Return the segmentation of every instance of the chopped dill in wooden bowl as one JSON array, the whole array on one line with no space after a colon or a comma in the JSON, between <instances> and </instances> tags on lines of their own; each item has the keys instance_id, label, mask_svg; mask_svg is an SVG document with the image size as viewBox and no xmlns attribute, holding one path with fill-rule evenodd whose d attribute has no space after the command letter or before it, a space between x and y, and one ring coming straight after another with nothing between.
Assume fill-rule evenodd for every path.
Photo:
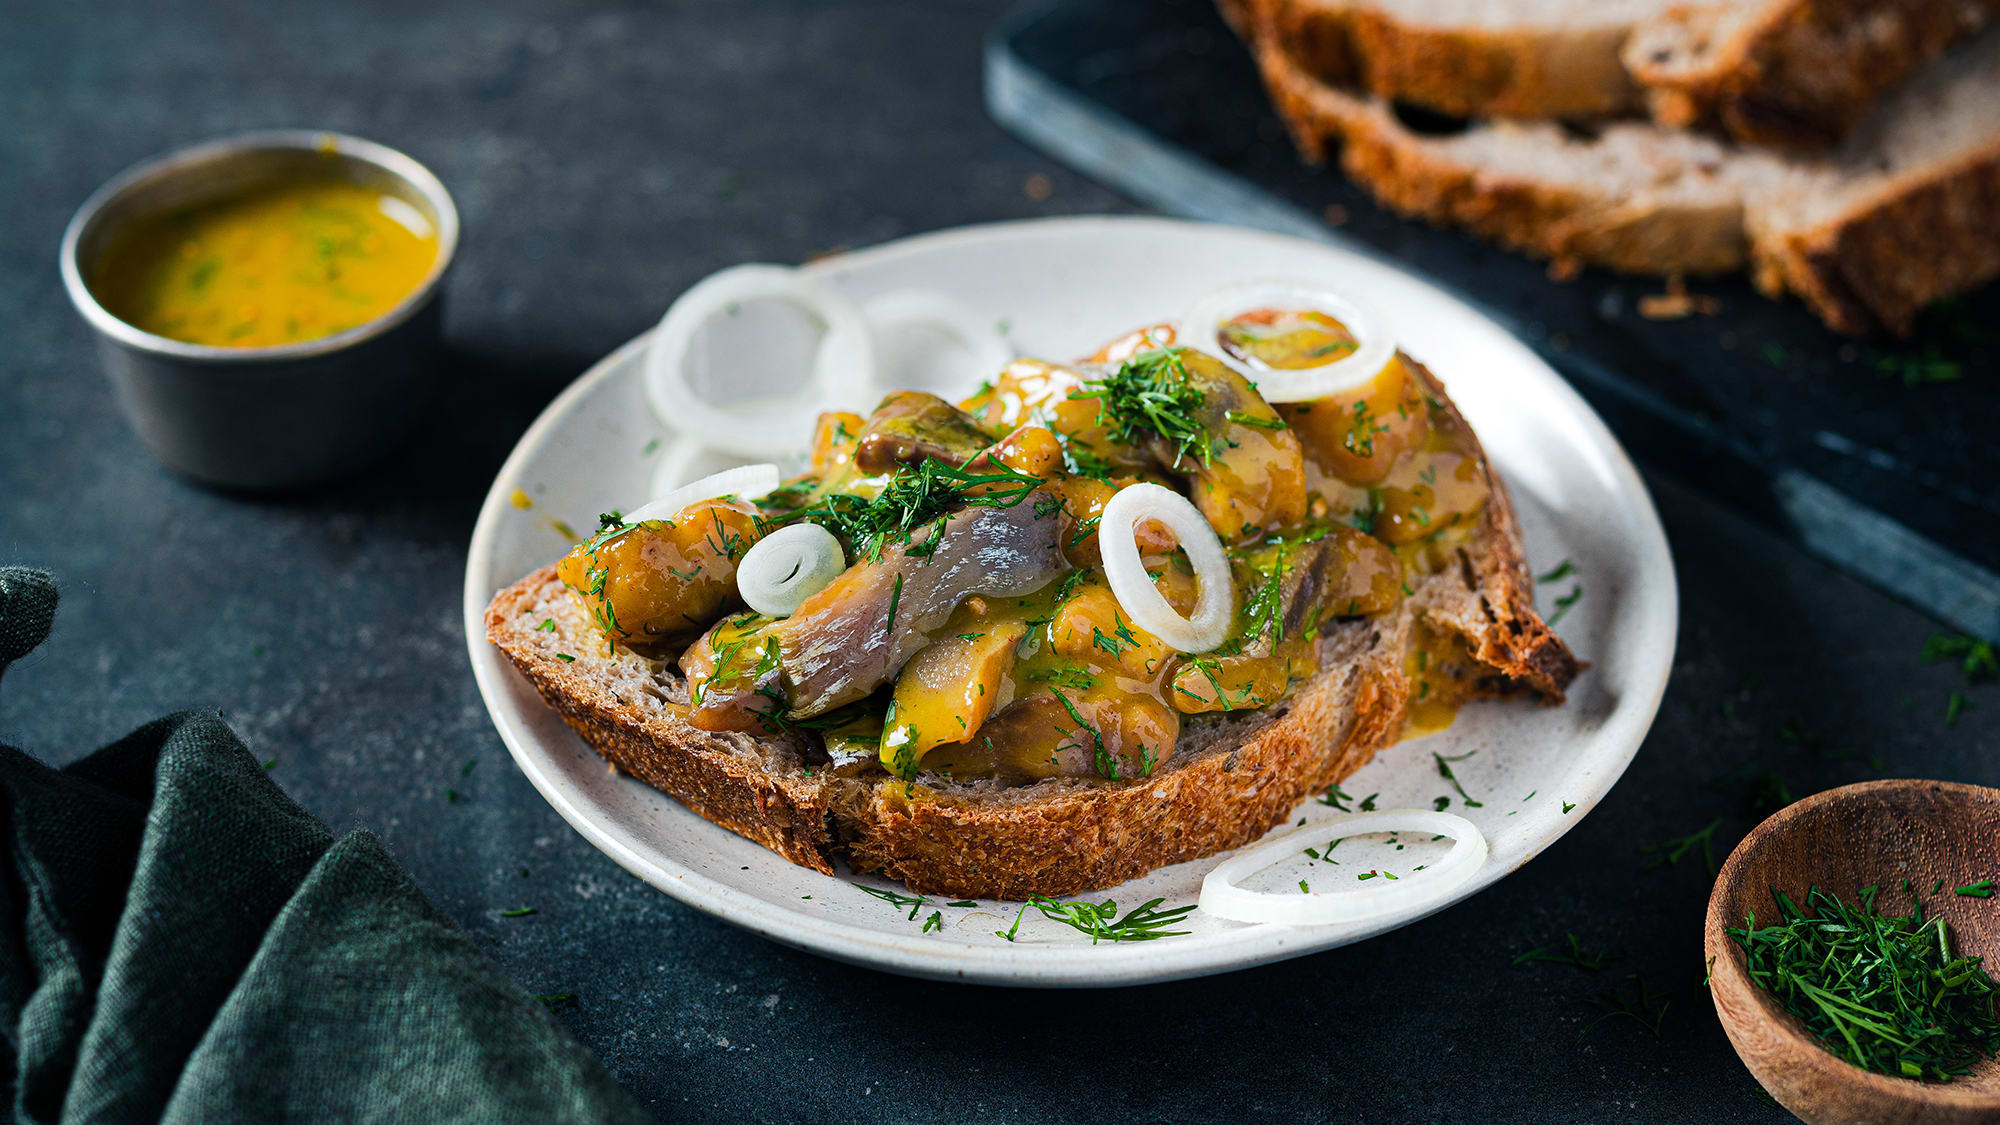
<instances>
[{"instance_id":1,"label":"chopped dill in wooden bowl","mask_svg":"<svg viewBox=\"0 0 2000 1125\"><path fill-rule=\"evenodd\" d=\"M2000 990L1977 957L1957 955L1943 917L1926 917L1921 898L1914 896L1910 914L1885 916L1875 908L1879 885L1861 889L1854 905L1815 886L1808 892L1806 910L1774 888L1778 911L1777 924L1760 926L1753 910L1743 926L1726 932L1745 952L1749 977L1795 1015L1830 1053L1866 1070L1931 1082L1947 1082L1969 1073L1973 1064L2000 1052Z\"/></svg>"}]
</instances>

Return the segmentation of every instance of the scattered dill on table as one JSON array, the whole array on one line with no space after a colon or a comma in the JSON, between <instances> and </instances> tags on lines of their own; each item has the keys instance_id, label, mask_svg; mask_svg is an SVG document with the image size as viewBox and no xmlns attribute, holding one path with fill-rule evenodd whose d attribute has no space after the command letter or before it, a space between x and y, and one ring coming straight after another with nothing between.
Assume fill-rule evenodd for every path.
<instances>
[{"instance_id":1,"label":"scattered dill on table","mask_svg":"<svg viewBox=\"0 0 2000 1125\"><path fill-rule=\"evenodd\" d=\"M1654 866L1675 865L1696 846L1700 847L1708 877L1714 878L1718 872L1713 846L1713 836L1722 823L1718 817L1702 828L1683 836L1641 846L1638 850L1640 854L1656 854L1661 857L1655 861Z\"/></svg>"},{"instance_id":2,"label":"scattered dill on table","mask_svg":"<svg viewBox=\"0 0 2000 1125\"><path fill-rule=\"evenodd\" d=\"M1602 970L1614 957L1609 951L1586 952L1577 936L1572 932L1565 932L1565 943L1552 943L1530 949L1514 958L1511 964L1518 966L1534 963L1547 963L1569 965L1591 972Z\"/></svg>"}]
</instances>

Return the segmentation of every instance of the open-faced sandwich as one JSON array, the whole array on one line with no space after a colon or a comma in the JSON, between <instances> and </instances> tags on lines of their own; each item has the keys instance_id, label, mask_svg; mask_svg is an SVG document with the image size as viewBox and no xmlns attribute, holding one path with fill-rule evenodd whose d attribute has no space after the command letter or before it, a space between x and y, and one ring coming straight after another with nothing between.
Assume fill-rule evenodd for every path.
<instances>
[{"instance_id":1,"label":"open-faced sandwich","mask_svg":"<svg viewBox=\"0 0 2000 1125\"><path fill-rule=\"evenodd\" d=\"M1518 693L1559 704L1579 664L1537 614L1510 498L1441 383L1360 308L1308 287L1277 285L1227 291L1180 321L1131 333L1075 366L1019 359L957 404L919 391L890 394L870 412L821 415L806 472L783 482L769 464L723 472L603 524L563 558L496 594L485 616L488 635L571 726L612 763L711 820L808 867L884 873L924 893L1013 899L1099 888L1252 841L1407 733L1445 725L1461 700Z\"/></svg>"}]
</instances>

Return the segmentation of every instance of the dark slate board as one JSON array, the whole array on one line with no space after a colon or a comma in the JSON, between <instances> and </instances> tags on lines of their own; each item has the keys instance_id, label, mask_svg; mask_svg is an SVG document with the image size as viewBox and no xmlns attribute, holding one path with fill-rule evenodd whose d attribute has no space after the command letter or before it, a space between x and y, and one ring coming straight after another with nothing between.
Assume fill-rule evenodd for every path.
<instances>
[{"instance_id":1,"label":"dark slate board","mask_svg":"<svg viewBox=\"0 0 2000 1125\"><path fill-rule=\"evenodd\" d=\"M1590 271L1570 283L1551 282L1542 264L1386 213L1334 171L1302 165L1263 95L1253 64L1207 0L1033 0L995 30L986 54L988 108L1005 127L1079 169L1167 213L1257 227L1333 242L1395 261L1467 297L1524 338L1586 395L1636 457L1782 530L1824 558L1971 632L2000 637L2000 366L1989 356L2000 340L2000 286L1933 309L1908 343L1850 341L1832 335L1797 302L1768 302L1741 279L1699 281L1693 289L1721 301L1719 315L1664 322L1638 316L1639 298L1664 291L1661 281ZM1929 357L1957 364L1959 379L1913 386L1886 370Z\"/></svg>"}]
</instances>

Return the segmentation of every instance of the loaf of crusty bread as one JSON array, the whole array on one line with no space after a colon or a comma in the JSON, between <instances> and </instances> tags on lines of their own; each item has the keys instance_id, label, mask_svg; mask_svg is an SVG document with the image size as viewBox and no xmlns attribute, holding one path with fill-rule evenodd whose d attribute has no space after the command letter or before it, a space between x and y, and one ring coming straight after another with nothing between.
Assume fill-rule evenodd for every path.
<instances>
[{"instance_id":1,"label":"loaf of crusty bread","mask_svg":"<svg viewBox=\"0 0 2000 1125\"><path fill-rule=\"evenodd\" d=\"M1948 47L1980 30L2000 8L1998 0L1448 0L1218 0L1239 32L1254 23L1253 8L1305 72L1324 83L1454 116L1578 119L1608 117L1650 108L1660 123L1675 127L1714 121L1737 140L1793 148L1825 147L1838 140L1878 98Z\"/></svg>"},{"instance_id":2,"label":"loaf of crusty bread","mask_svg":"<svg viewBox=\"0 0 2000 1125\"><path fill-rule=\"evenodd\" d=\"M1905 332L1920 308L2000 274L2000 31L1954 49L1876 105L1837 148L1807 157L1739 147L1699 133L1625 121L1588 127L1550 122L1503 121L1459 123L1428 131L1410 125L1389 103L1329 85L1304 68L1262 13L1282 8L1284 0L1268 0L1249 28L1260 69L1277 108L1306 158L1320 161L1337 148L1344 170L1393 210L1466 229L1527 253L1639 274L1715 274L1750 268L1764 292L1798 294L1832 327L1846 333Z\"/></svg>"},{"instance_id":3,"label":"loaf of crusty bread","mask_svg":"<svg viewBox=\"0 0 2000 1125\"><path fill-rule=\"evenodd\" d=\"M1584 118L1623 112L1640 104L1640 95L1620 55L1637 23L1665 12L1675 0L1306 0L1220 0L1225 14L1240 31L1261 17L1307 72L1320 81L1462 117Z\"/></svg>"},{"instance_id":4,"label":"loaf of crusty bread","mask_svg":"<svg viewBox=\"0 0 2000 1125\"><path fill-rule=\"evenodd\" d=\"M1623 51L1624 63L1646 94L1655 120L1673 127L1713 121L1739 141L1789 148L1824 148L1842 139L1878 99L1953 44L1975 34L2000 11L2000 0L1734 0L1679 4L1636 26Z\"/></svg>"},{"instance_id":5,"label":"loaf of crusty bread","mask_svg":"<svg viewBox=\"0 0 2000 1125\"><path fill-rule=\"evenodd\" d=\"M487 635L580 735L617 768L663 791L693 811L798 863L831 873L838 855L856 872L880 872L927 894L1007 900L1109 887L1159 867L1239 847L1286 821L1297 804L1351 774L1402 735L1412 685L1405 660L1423 629L1462 639L1469 658L1461 673L1472 696L1522 693L1559 703L1580 665L1538 615L1514 513L1503 483L1489 471L1490 498L1475 534L1444 571L1413 581L1414 592L1391 614L1337 624L1321 640L1322 672L1284 701L1265 709L1188 718L1174 754L1149 778L1119 782L1058 778L1012 787L925 775L910 784L881 773L845 777L815 766L811 735L767 736L699 731L687 722L688 682L671 664L607 648L579 603L547 567L496 593L486 613ZM1441 398L1443 387L1412 363Z\"/></svg>"}]
</instances>

